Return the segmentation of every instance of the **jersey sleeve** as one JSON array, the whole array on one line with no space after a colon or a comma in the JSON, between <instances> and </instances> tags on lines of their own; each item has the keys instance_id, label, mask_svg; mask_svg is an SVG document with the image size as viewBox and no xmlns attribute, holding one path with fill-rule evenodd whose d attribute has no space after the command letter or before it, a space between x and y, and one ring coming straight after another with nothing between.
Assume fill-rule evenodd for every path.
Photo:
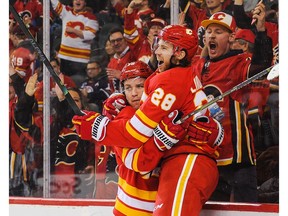
<instances>
[{"instance_id":1,"label":"jersey sleeve","mask_svg":"<svg viewBox=\"0 0 288 216\"><path fill-rule=\"evenodd\" d=\"M99 29L99 25L98 21L97 21L95 16L94 15L92 16L87 16L87 22L85 23L84 32L83 30L83 35L85 40L91 40L95 37L96 33Z\"/></svg>"},{"instance_id":2,"label":"jersey sleeve","mask_svg":"<svg viewBox=\"0 0 288 216\"><path fill-rule=\"evenodd\" d=\"M53 8L58 15L60 15L64 7L62 3L59 2L61 1L55 0L50 0Z\"/></svg>"},{"instance_id":3,"label":"jersey sleeve","mask_svg":"<svg viewBox=\"0 0 288 216\"><path fill-rule=\"evenodd\" d=\"M132 149L130 148L124 148L119 152L118 152L121 157L122 162L124 163L127 168L136 171L136 172L147 173L155 169L159 163L165 152L161 152L154 143L154 138L152 137L144 144L141 147Z\"/></svg>"},{"instance_id":4,"label":"jersey sleeve","mask_svg":"<svg viewBox=\"0 0 288 216\"><path fill-rule=\"evenodd\" d=\"M129 14L126 13L125 15L124 24L124 36L126 39L128 43L133 45L137 43L137 40L138 42L140 38L139 33L137 29L137 27L134 22L135 17L136 13L135 10L133 13Z\"/></svg>"},{"instance_id":5,"label":"jersey sleeve","mask_svg":"<svg viewBox=\"0 0 288 216\"><path fill-rule=\"evenodd\" d=\"M103 145L110 146L120 147L137 148L139 147L143 144L136 139L132 137L129 137L129 135L126 130L126 125L128 120L134 115L135 111L135 109L129 106L128 106L121 110L121 111L115 119L109 122L106 129L106 135L104 139L100 142L99 143Z\"/></svg>"},{"instance_id":6,"label":"jersey sleeve","mask_svg":"<svg viewBox=\"0 0 288 216\"><path fill-rule=\"evenodd\" d=\"M196 109L196 107L203 104L207 99L205 94L200 86L196 87L194 81L195 77L191 75L191 71L188 69L178 68L173 70L173 73L168 72L161 73L156 75L150 80L149 87L145 87L145 92L142 97L143 103L132 118L127 122L126 127L127 132L134 138L144 143L153 135L153 131L161 120L171 112L177 110L181 112L185 115ZM183 86L183 80L188 81ZM207 112L204 109L203 112ZM145 86L147 81L146 79Z\"/></svg>"}]
</instances>

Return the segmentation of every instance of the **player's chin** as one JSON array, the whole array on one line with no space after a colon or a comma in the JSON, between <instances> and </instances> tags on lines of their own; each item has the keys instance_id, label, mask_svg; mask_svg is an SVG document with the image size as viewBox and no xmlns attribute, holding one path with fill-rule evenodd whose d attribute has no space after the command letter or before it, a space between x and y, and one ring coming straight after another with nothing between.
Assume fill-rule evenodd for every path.
<instances>
[{"instance_id":1,"label":"player's chin","mask_svg":"<svg viewBox=\"0 0 288 216\"><path fill-rule=\"evenodd\" d=\"M140 106L140 102L139 101L137 102L130 102L130 104L133 108L137 110Z\"/></svg>"},{"instance_id":2,"label":"player's chin","mask_svg":"<svg viewBox=\"0 0 288 216\"><path fill-rule=\"evenodd\" d=\"M160 64L158 64L158 71L161 72L165 71L166 69L166 67L164 63Z\"/></svg>"}]
</instances>

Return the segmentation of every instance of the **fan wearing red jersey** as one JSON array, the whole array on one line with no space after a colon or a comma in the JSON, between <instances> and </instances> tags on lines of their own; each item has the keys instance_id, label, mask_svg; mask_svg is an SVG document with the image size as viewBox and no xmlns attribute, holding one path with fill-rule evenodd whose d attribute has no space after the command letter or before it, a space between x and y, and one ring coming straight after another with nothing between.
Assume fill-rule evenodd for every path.
<instances>
[{"instance_id":1,"label":"fan wearing red jersey","mask_svg":"<svg viewBox=\"0 0 288 216\"><path fill-rule=\"evenodd\" d=\"M163 27L167 25L166 21L160 18L154 18L149 20L140 30L135 21L138 13L138 11L135 7L135 1L131 1L126 10L124 20L124 35L132 52L137 58L137 60L140 60L148 64L149 59L150 59L153 52L151 48L152 47L155 36L157 36ZM142 29L147 29L144 34Z\"/></svg>"},{"instance_id":2,"label":"fan wearing red jersey","mask_svg":"<svg viewBox=\"0 0 288 216\"><path fill-rule=\"evenodd\" d=\"M12 42L15 48L14 50L11 50L10 59L10 63L12 67L23 80L27 83L30 77L34 72L35 70L35 66L36 56L35 51L32 45L24 33L21 29L19 25L16 25L12 30L10 33L10 39Z\"/></svg>"},{"instance_id":3,"label":"fan wearing red jersey","mask_svg":"<svg viewBox=\"0 0 288 216\"><path fill-rule=\"evenodd\" d=\"M209 19L203 21L202 25L206 28L205 32L204 39L208 52L208 56L193 63L192 68L192 72L197 73L200 78L204 88L205 94L217 97L238 84L267 68L271 65L273 55L271 38L267 36L265 25L265 10L264 5L260 3L253 13L253 18L257 19L256 25L257 31L254 44L254 50L251 61L247 59L247 55L241 50L235 50L231 49L231 45L235 40L236 23L234 17L223 12L214 13ZM248 86L218 101L219 105L226 116L221 120L224 128L224 141L219 149L220 156L217 160L220 175L219 184L211 199L219 201L248 202L257 202L257 189L256 156L254 148L253 140L247 124L247 114L244 109L243 103L247 102L250 92Z\"/></svg>"},{"instance_id":4,"label":"fan wearing red jersey","mask_svg":"<svg viewBox=\"0 0 288 216\"><path fill-rule=\"evenodd\" d=\"M188 136L176 144L172 142L177 139L173 134L166 129L167 122L164 117L175 110L186 115L208 101L205 94L202 90L202 86L198 77L192 73L189 67L191 60L197 49L197 36L192 30L180 25L172 25L164 27L159 35L159 39L158 47L155 52L158 62L159 62L157 71L148 77L144 86L144 92L141 99L141 105L134 115L127 122L123 122L114 120L106 124L101 118L97 118L91 122L92 126L92 138L101 137L102 143L111 143L115 137L125 145L131 143L143 149L146 146L153 135L160 140L154 147L158 152L163 152L158 190L154 208L153 215L195 215L199 215L203 205L208 199L217 185L218 179L218 172L215 160L218 154L217 149L218 145L216 144L221 135L216 137L213 141L198 143L193 141L195 134L189 131L193 124L190 124L188 128ZM206 116L209 120L206 124L214 127L213 133L221 134L221 125L213 126L210 124L216 121L209 116L208 110L203 110L199 115L192 117L196 125L198 117ZM81 130L81 124L86 122L81 120L81 116L74 116L78 121L78 125ZM125 166L134 169L135 163L128 164L126 159ZM99 134L103 129L104 124L107 133L104 136ZM158 158L153 153L148 151L152 160ZM209 136L211 131L207 132L205 139ZM139 154L134 154L134 158L138 158ZM131 157L132 153L125 156L127 158ZM150 171L151 167L147 167L146 171ZM174 118L169 118L172 123ZM204 128L199 123L200 129ZM171 128L176 125L170 124Z\"/></svg>"}]
</instances>

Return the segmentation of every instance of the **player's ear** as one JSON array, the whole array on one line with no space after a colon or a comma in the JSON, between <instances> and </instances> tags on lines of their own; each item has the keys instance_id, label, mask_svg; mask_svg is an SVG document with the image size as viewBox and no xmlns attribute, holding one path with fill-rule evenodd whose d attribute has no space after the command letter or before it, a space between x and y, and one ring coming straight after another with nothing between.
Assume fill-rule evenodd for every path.
<instances>
[{"instance_id":1,"label":"player's ear","mask_svg":"<svg viewBox=\"0 0 288 216\"><path fill-rule=\"evenodd\" d=\"M182 51L177 51L175 52L175 56L177 60L181 60L184 59L187 54L186 53L184 50L180 50Z\"/></svg>"}]
</instances>

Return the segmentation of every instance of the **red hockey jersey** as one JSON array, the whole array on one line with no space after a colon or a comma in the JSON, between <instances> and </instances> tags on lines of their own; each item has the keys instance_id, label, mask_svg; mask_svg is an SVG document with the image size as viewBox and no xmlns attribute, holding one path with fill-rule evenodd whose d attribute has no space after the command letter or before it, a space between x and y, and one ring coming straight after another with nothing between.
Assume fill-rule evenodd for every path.
<instances>
[{"instance_id":1,"label":"red hockey jersey","mask_svg":"<svg viewBox=\"0 0 288 216\"><path fill-rule=\"evenodd\" d=\"M115 206L113 213L118 216L129 215L152 215L154 207L154 203L156 199L156 195L158 186L158 176L152 176L149 178L145 178L145 175L137 171L137 164L142 162L143 158L139 157L132 157L137 149L138 145L131 142L127 142L123 139L124 144L123 145L120 137L113 135L113 140L111 138L109 142L105 142L106 145L113 145L117 161L119 178L118 183L118 191L116 199ZM131 118L135 111L132 107L128 106L121 111L114 121L119 122L127 122L127 120ZM157 148L154 144L153 137L147 142L156 148ZM127 146L124 148L118 146L121 145ZM153 162L157 165L156 159ZM135 167L132 167L131 164L135 164ZM111 135L110 130L108 133ZM160 151L157 149L159 153Z\"/></svg>"},{"instance_id":2,"label":"red hockey jersey","mask_svg":"<svg viewBox=\"0 0 288 216\"><path fill-rule=\"evenodd\" d=\"M218 165L227 165L233 163L242 163L255 164L255 156L253 144L250 138L251 135L246 124L246 115L245 111L241 106L242 103L247 101L249 94L249 89L245 87L229 95L218 101L218 104L222 109L225 115L224 119L221 121L224 128L224 141L218 149L221 156L217 160ZM193 64L192 68L192 72L198 74L204 87L204 90L207 95L211 94L215 97L222 94L236 85L246 80L248 75L247 72L251 61L246 59L247 55L245 54L238 54L223 59L207 61L203 58Z\"/></svg>"},{"instance_id":3,"label":"red hockey jersey","mask_svg":"<svg viewBox=\"0 0 288 216\"><path fill-rule=\"evenodd\" d=\"M144 143L148 141L153 134L153 130L158 124L164 116L175 110L181 111L184 115L184 116L195 110L200 105L207 103L207 99L205 94L202 90L202 86L198 77L192 73L190 68L185 68L177 67L161 73L155 73L148 77L145 83L145 89L142 98L143 103L132 118L128 122L114 121L110 122L107 126L107 131L112 131L107 134L103 141L108 143L112 141L114 137L118 137L119 140L124 140L118 143L123 147L127 147L131 143L139 147ZM198 153L207 155L214 158L218 155L217 150L207 145L197 146L189 144L187 140L184 140L165 153L165 157L180 153ZM208 115L207 109L196 115Z\"/></svg>"},{"instance_id":4,"label":"red hockey jersey","mask_svg":"<svg viewBox=\"0 0 288 216\"><path fill-rule=\"evenodd\" d=\"M32 46L28 44L26 44L30 42L28 41L22 41L12 53L10 57L11 59L11 64L12 66L19 75L24 79L27 84L28 80L33 73L34 69L34 62L36 58L36 56L34 53L32 48L29 48Z\"/></svg>"}]
</instances>

